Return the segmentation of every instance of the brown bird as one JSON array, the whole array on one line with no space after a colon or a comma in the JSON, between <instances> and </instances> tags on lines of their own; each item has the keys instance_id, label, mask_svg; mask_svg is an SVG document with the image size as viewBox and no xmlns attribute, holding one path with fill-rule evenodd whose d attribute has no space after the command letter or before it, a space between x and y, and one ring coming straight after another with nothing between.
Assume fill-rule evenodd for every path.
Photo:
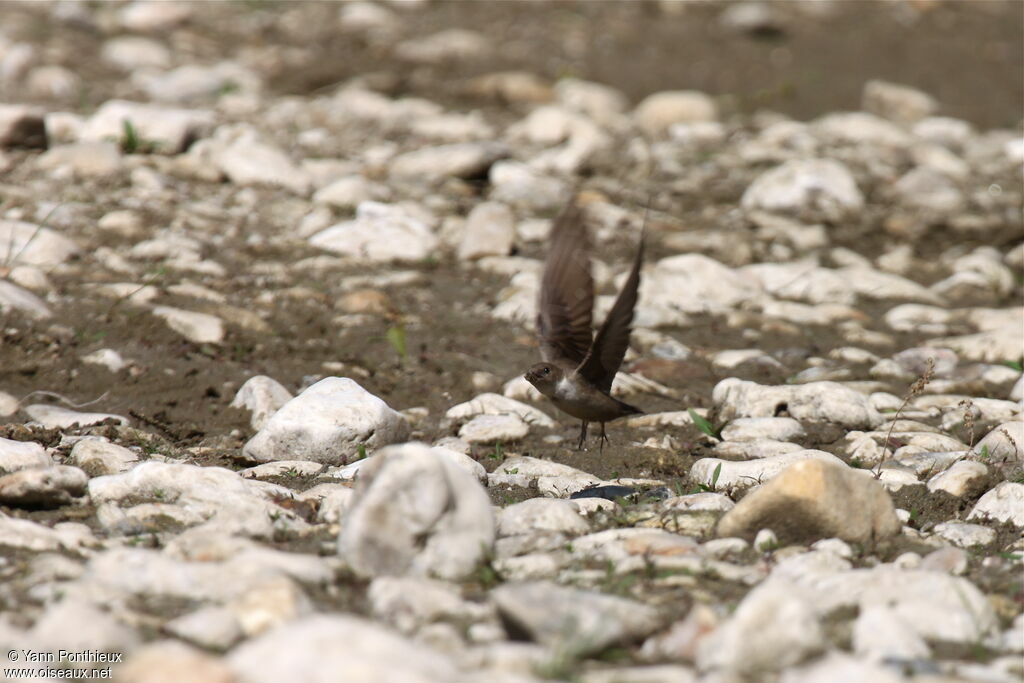
<instances>
[{"instance_id":1,"label":"brown bird","mask_svg":"<svg viewBox=\"0 0 1024 683\"><path fill-rule=\"evenodd\" d=\"M582 421L577 449L584 446L589 422L599 422L601 426L599 451L607 440L604 423L623 416L642 413L639 409L612 397L610 391L613 379L622 362L629 340L643 257L643 235L632 268L609 314L595 336L592 330L592 316L594 289L589 260L589 241L580 208L572 201L555 221L541 285L537 319L537 330L543 362L534 365L523 376L562 411Z\"/></svg>"}]
</instances>

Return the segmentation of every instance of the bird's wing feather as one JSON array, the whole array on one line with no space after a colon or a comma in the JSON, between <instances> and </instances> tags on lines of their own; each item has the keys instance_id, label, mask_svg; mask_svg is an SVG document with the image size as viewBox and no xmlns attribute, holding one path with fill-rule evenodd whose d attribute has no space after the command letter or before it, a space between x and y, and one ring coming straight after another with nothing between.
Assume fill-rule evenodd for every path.
<instances>
[{"instance_id":1,"label":"bird's wing feather","mask_svg":"<svg viewBox=\"0 0 1024 683\"><path fill-rule=\"evenodd\" d=\"M628 346L635 305L637 301L640 275L643 259L643 245L644 239L642 235L632 268L611 310L596 336L590 350L577 370L582 377L606 393L610 391L613 379L621 364Z\"/></svg>"},{"instance_id":2,"label":"bird's wing feather","mask_svg":"<svg viewBox=\"0 0 1024 683\"><path fill-rule=\"evenodd\" d=\"M582 361L590 348L592 339L592 312L594 293L593 282L590 270L587 233L579 207L571 201L557 219L552 229L550 245L541 284L537 320L537 330L543 358L547 361L568 361L574 366Z\"/></svg>"}]
</instances>

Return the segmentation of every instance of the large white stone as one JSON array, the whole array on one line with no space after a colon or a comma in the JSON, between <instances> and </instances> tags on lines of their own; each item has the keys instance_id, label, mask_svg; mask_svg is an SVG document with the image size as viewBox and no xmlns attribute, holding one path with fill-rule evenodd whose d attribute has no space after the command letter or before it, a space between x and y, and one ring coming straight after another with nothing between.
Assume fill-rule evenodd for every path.
<instances>
[{"instance_id":1,"label":"large white stone","mask_svg":"<svg viewBox=\"0 0 1024 683\"><path fill-rule=\"evenodd\" d=\"M104 422L110 420L126 426L129 422L128 418L116 414L81 412L47 404L31 404L22 409L35 421L47 428L53 428L62 429L71 427L75 425L86 426Z\"/></svg>"},{"instance_id":2,"label":"large white stone","mask_svg":"<svg viewBox=\"0 0 1024 683\"><path fill-rule=\"evenodd\" d=\"M391 683L469 683L471 677L461 674L450 659L432 649L409 640L369 620L349 615L311 615L284 625L236 647L226 660L240 683L277 683L288 680L327 683L334 681L387 681Z\"/></svg>"},{"instance_id":3,"label":"large white stone","mask_svg":"<svg viewBox=\"0 0 1024 683\"><path fill-rule=\"evenodd\" d=\"M745 191L741 200L742 207L747 210L762 210L836 220L846 215L860 211L864 204L864 198L848 169L840 162L830 159L800 159L787 162L760 175Z\"/></svg>"},{"instance_id":4,"label":"large white stone","mask_svg":"<svg viewBox=\"0 0 1024 683\"><path fill-rule=\"evenodd\" d=\"M223 341L225 330L223 321L218 316L167 306L154 306L151 313L164 320L171 329L181 334L190 341L199 344L218 344Z\"/></svg>"},{"instance_id":5,"label":"large white stone","mask_svg":"<svg viewBox=\"0 0 1024 683\"><path fill-rule=\"evenodd\" d=\"M649 136L656 136L668 130L673 124L698 122L715 120L718 116L717 107L713 99L700 91L665 91L652 94L645 98L634 110L633 117L639 127Z\"/></svg>"},{"instance_id":6,"label":"large white stone","mask_svg":"<svg viewBox=\"0 0 1024 683\"><path fill-rule=\"evenodd\" d=\"M802 592L780 581L762 584L747 594L729 620L699 642L697 653L697 667L703 671L719 671L750 675L762 675L789 667L824 649L826 644L825 633L813 605Z\"/></svg>"},{"instance_id":7,"label":"large white stone","mask_svg":"<svg viewBox=\"0 0 1024 683\"><path fill-rule=\"evenodd\" d=\"M499 512L497 518L497 529L500 536L554 531L574 535L587 533L590 529L589 525L579 512L579 508L574 502L560 499L533 498L508 506Z\"/></svg>"},{"instance_id":8,"label":"large white stone","mask_svg":"<svg viewBox=\"0 0 1024 683\"><path fill-rule=\"evenodd\" d=\"M124 473L93 478L87 483L91 501L98 506L110 503L108 516L100 518L110 520L111 531L118 533L138 533L145 530L144 517L131 515L135 507L142 513L155 503L159 512L173 513L175 507L182 511L180 518L186 524L206 523L209 528L256 537L272 537L275 531L298 530L305 528L305 524L290 511L274 503L292 497L293 492L287 488L244 478L237 473L220 467L205 467L180 463L149 461L140 464Z\"/></svg>"},{"instance_id":9,"label":"large white stone","mask_svg":"<svg viewBox=\"0 0 1024 683\"><path fill-rule=\"evenodd\" d=\"M243 446L243 456L258 463L279 460L308 460L335 465L344 463L359 451L360 446L373 449L405 439L409 432L408 422L381 399L369 393L353 380L339 377L328 377L316 383L285 404L268 419L264 427Z\"/></svg>"},{"instance_id":10,"label":"large white stone","mask_svg":"<svg viewBox=\"0 0 1024 683\"><path fill-rule=\"evenodd\" d=\"M703 458L695 462L689 473L689 480L712 489L725 491L748 488L762 484L776 476L793 464L805 460L818 460L845 467L845 463L834 455L818 450L807 449L773 455L750 461L732 461L715 458Z\"/></svg>"},{"instance_id":11,"label":"large white stone","mask_svg":"<svg viewBox=\"0 0 1024 683\"><path fill-rule=\"evenodd\" d=\"M502 616L535 641L570 656L581 656L602 650L610 645L638 640L654 631L662 623L658 613L651 607L628 599L565 587L546 582L506 583L493 590L491 596Z\"/></svg>"},{"instance_id":12,"label":"large white stone","mask_svg":"<svg viewBox=\"0 0 1024 683\"><path fill-rule=\"evenodd\" d=\"M989 457L997 460L1024 461L1024 421L1017 419L999 425L993 429L975 445L973 451L980 454L987 452Z\"/></svg>"},{"instance_id":13,"label":"large white stone","mask_svg":"<svg viewBox=\"0 0 1024 683\"><path fill-rule=\"evenodd\" d=\"M761 294L760 284L753 278L700 254L683 254L662 259L644 274L641 281L636 324L642 326L675 325L686 319L680 313L723 312Z\"/></svg>"},{"instance_id":14,"label":"large white stone","mask_svg":"<svg viewBox=\"0 0 1024 683\"><path fill-rule=\"evenodd\" d=\"M467 216L463 238L458 247L458 258L463 259L474 259L486 256L505 256L511 252L515 236L515 225L513 213L506 205L498 202L484 202L474 207Z\"/></svg>"},{"instance_id":15,"label":"large white stone","mask_svg":"<svg viewBox=\"0 0 1024 683\"><path fill-rule=\"evenodd\" d=\"M308 239L311 245L345 256L377 262L404 261L419 261L435 253L440 242L429 225L400 205L390 205L367 201L358 205L355 218L326 228Z\"/></svg>"},{"instance_id":16,"label":"large white stone","mask_svg":"<svg viewBox=\"0 0 1024 683\"><path fill-rule=\"evenodd\" d=\"M79 251L78 244L48 227L22 221L0 220L0 263L9 264L22 264L44 266L54 266L62 263Z\"/></svg>"},{"instance_id":17,"label":"large white stone","mask_svg":"<svg viewBox=\"0 0 1024 683\"><path fill-rule=\"evenodd\" d=\"M474 477L426 445L413 443L383 449L361 469L354 498L343 519L338 541L338 554L359 574L367 576L404 575L459 579L472 573L493 544L495 536L495 521L487 493Z\"/></svg>"},{"instance_id":18,"label":"large white stone","mask_svg":"<svg viewBox=\"0 0 1024 683\"><path fill-rule=\"evenodd\" d=\"M796 420L812 422L818 421L831 422L853 429L870 428L881 423L884 419L871 404L867 396L835 382L816 382L800 385L768 386L734 378L727 378L716 385L713 391L713 401L721 408L720 417L726 420L747 417L773 417L783 410Z\"/></svg>"},{"instance_id":19,"label":"large white stone","mask_svg":"<svg viewBox=\"0 0 1024 683\"><path fill-rule=\"evenodd\" d=\"M546 413L534 407L508 397L492 393L486 393L477 396L469 401L454 406L445 413L445 417L455 420L465 420L478 415L516 415L528 424L544 427L552 427L556 424Z\"/></svg>"},{"instance_id":20,"label":"large white stone","mask_svg":"<svg viewBox=\"0 0 1024 683\"><path fill-rule=\"evenodd\" d=\"M283 187L299 195L307 195L312 188L312 180L308 173L297 165L281 150L272 144L259 140L253 135L243 134L231 142L216 149L213 160L216 166L227 176L230 181L238 185L273 185Z\"/></svg>"},{"instance_id":21,"label":"large white stone","mask_svg":"<svg viewBox=\"0 0 1024 683\"><path fill-rule=\"evenodd\" d=\"M389 168L390 178L425 183L437 182L450 177L468 178L483 174L492 163L506 154L504 147L489 143L465 142L424 148L402 154L391 161Z\"/></svg>"},{"instance_id":22,"label":"large white stone","mask_svg":"<svg viewBox=\"0 0 1024 683\"><path fill-rule=\"evenodd\" d=\"M185 150L195 139L207 136L215 123L214 112L207 110L178 109L121 100L107 100L88 120L79 134L81 140L99 141L112 140L123 143L126 133L126 123L130 124L144 149L170 154L176 154Z\"/></svg>"}]
</instances>

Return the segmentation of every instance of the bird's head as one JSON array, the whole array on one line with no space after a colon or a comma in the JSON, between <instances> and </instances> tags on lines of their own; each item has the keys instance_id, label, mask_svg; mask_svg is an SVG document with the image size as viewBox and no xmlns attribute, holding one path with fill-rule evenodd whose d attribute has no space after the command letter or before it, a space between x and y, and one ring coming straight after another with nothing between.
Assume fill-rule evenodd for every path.
<instances>
[{"instance_id":1,"label":"bird's head","mask_svg":"<svg viewBox=\"0 0 1024 683\"><path fill-rule=\"evenodd\" d=\"M547 394L554 390L555 385L562 377L562 372L560 368L551 363L544 362L535 364L525 373L524 377L535 387L542 393Z\"/></svg>"}]
</instances>

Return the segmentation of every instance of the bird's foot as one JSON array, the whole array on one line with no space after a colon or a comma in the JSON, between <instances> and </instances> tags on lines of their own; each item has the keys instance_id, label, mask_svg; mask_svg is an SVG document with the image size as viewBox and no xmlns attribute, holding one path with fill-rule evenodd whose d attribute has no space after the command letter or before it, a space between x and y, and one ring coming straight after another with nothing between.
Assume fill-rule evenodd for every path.
<instances>
[{"instance_id":1,"label":"bird's foot","mask_svg":"<svg viewBox=\"0 0 1024 683\"><path fill-rule=\"evenodd\" d=\"M603 447L606 443L610 445L610 441L606 435L605 422L600 423L601 429L599 437L599 454L603 454Z\"/></svg>"},{"instance_id":2,"label":"bird's foot","mask_svg":"<svg viewBox=\"0 0 1024 683\"><path fill-rule=\"evenodd\" d=\"M584 447L588 429L588 422L584 421L581 424L581 428L576 450L584 450Z\"/></svg>"}]
</instances>

